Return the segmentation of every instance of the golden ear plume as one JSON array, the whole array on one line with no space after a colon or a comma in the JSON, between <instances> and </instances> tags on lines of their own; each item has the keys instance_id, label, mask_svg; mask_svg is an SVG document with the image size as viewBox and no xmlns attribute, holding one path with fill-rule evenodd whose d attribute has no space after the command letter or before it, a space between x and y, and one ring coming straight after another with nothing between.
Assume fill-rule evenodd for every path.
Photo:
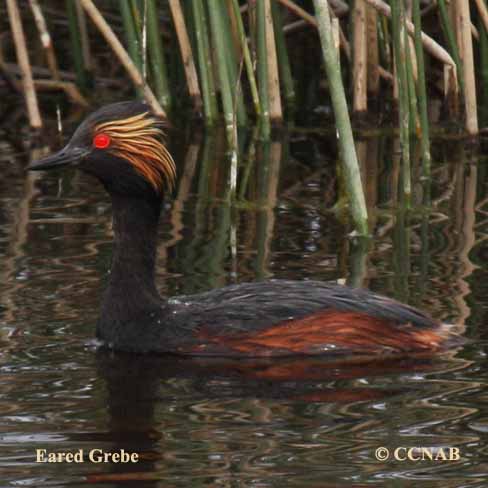
<instances>
[{"instance_id":1,"label":"golden ear plume","mask_svg":"<svg viewBox=\"0 0 488 488\"><path fill-rule=\"evenodd\" d=\"M164 121L160 120L146 112L128 118L104 122L95 127L96 133L105 133L111 138L111 144L107 151L130 162L139 173L149 181L156 191L161 191L166 183L170 190L174 184L176 176L176 168L173 158L165 146Z\"/></svg>"}]
</instances>

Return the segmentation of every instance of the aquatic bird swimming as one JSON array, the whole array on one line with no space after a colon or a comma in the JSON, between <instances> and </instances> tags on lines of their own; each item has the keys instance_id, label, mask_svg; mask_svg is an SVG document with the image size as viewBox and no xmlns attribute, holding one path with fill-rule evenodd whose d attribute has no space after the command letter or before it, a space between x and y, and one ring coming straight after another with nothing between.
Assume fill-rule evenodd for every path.
<instances>
[{"instance_id":1,"label":"aquatic bird swimming","mask_svg":"<svg viewBox=\"0 0 488 488\"><path fill-rule=\"evenodd\" d=\"M299 355L345 354L378 355L439 351L452 345L454 337L447 326L412 307L366 290L315 281L274 280L233 285L199 294L166 299L159 296L154 281L158 223L163 194L172 188L176 174L175 164L165 145L164 130L166 123L153 114L145 103L132 101L107 105L87 117L74 133L68 144L58 152L31 164L29 170L47 170L68 166L73 166L98 178L109 194L112 202L114 242L110 278L104 297L97 326L97 336L107 347L117 350L141 353L155 352L197 356L268 357Z\"/></svg>"}]
</instances>

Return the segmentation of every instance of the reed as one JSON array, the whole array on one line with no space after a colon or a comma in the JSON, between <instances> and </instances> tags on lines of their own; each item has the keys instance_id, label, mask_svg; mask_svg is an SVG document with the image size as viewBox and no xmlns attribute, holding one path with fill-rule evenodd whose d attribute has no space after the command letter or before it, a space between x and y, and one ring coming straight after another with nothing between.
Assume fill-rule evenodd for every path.
<instances>
[{"instance_id":1,"label":"reed","mask_svg":"<svg viewBox=\"0 0 488 488\"><path fill-rule=\"evenodd\" d=\"M368 220L363 188L360 175L359 165L354 146L354 141L348 111L344 88L342 83L338 52L334 45L331 22L327 0L314 0L315 9L318 22L318 26L324 60L339 137L339 143L341 150L341 157L346 179L346 185L351 208L351 212L356 230L360 235L368 235Z\"/></svg>"},{"instance_id":2,"label":"reed","mask_svg":"<svg viewBox=\"0 0 488 488\"><path fill-rule=\"evenodd\" d=\"M37 0L29 0L29 4L38 30L41 44L45 52L47 63L53 79L59 81L60 77L57 59L53 46L52 41L41 6Z\"/></svg>"},{"instance_id":3,"label":"reed","mask_svg":"<svg viewBox=\"0 0 488 488\"><path fill-rule=\"evenodd\" d=\"M353 27L353 108L354 112L360 114L366 112L368 107L367 100L367 59L368 55L367 46L366 3L362 0L356 0L354 3L353 18L354 16Z\"/></svg>"},{"instance_id":4,"label":"reed","mask_svg":"<svg viewBox=\"0 0 488 488\"><path fill-rule=\"evenodd\" d=\"M147 7L147 23L148 45L151 63L151 71L154 81L155 93L159 101L167 113L171 110L172 100L168 77L168 72L167 68L158 18L158 14L155 0L145 0Z\"/></svg>"},{"instance_id":5,"label":"reed","mask_svg":"<svg viewBox=\"0 0 488 488\"><path fill-rule=\"evenodd\" d=\"M408 98L409 108L408 112L409 120L408 127L409 125L409 136L415 136L417 132L417 103L415 74L414 73L415 70L413 57L415 56L415 52L411 51L409 39L406 34L406 29L403 30L404 40L402 47L405 52L405 66L407 85Z\"/></svg>"},{"instance_id":6,"label":"reed","mask_svg":"<svg viewBox=\"0 0 488 488\"><path fill-rule=\"evenodd\" d=\"M367 93L375 99L378 97L380 88L380 67L379 56L378 33L379 28L378 23L378 16L376 10L369 5L366 5L366 18L367 30L366 34L367 52Z\"/></svg>"},{"instance_id":7,"label":"reed","mask_svg":"<svg viewBox=\"0 0 488 488\"><path fill-rule=\"evenodd\" d=\"M25 99L30 125L34 128L41 128L43 124L40 113L32 73L32 69L29 58L25 36L19 9L16 0L7 0L7 9L14 42L15 46L16 54L22 76L22 80Z\"/></svg>"},{"instance_id":8,"label":"reed","mask_svg":"<svg viewBox=\"0 0 488 488\"><path fill-rule=\"evenodd\" d=\"M425 75L425 69L424 56L421 38L421 20L419 0L413 0L413 17L415 28L415 50L417 59L418 69L417 89L421 131L422 165L424 178L430 178L431 170L431 159L429 133L429 125L427 107L427 95Z\"/></svg>"},{"instance_id":9,"label":"reed","mask_svg":"<svg viewBox=\"0 0 488 488\"><path fill-rule=\"evenodd\" d=\"M257 0L257 7L256 11L257 19L257 27L256 31L257 39L257 65L259 89L261 98L260 131L260 137L264 140L269 140L271 132L270 117L270 102L269 83L268 79L269 75L266 36L267 23L266 22L266 0Z\"/></svg>"},{"instance_id":10,"label":"reed","mask_svg":"<svg viewBox=\"0 0 488 488\"><path fill-rule=\"evenodd\" d=\"M488 35L487 30L480 19L479 25L480 41L479 56L480 56L481 94L482 122L485 126L488 121Z\"/></svg>"},{"instance_id":11,"label":"reed","mask_svg":"<svg viewBox=\"0 0 488 488\"><path fill-rule=\"evenodd\" d=\"M347 279L347 285L357 289L365 286L365 282L368 274L368 255L371 245L371 241L369 238L362 236L358 236L350 241L349 264L350 262L350 273Z\"/></svg>"},{"instance_id":12,"label":"reed","mask_svg":"<svg viewBox=\"0 0 488 488\"><path fill-rule=\"evenodd\" d=\"M261 112L261 107L255 73L250 50L239 5L237 0L230 0L234 18L235 18L237 29L243 56L252 99L256 115L259 116Z\"/></svg>"},{"instance_id":13,"label":"reed","mask_svg":"<svg viewBox=\"0 0 488 488\"><path fill-rule=\"evenodd\" d=\"M464 81L463 68L460 56L455 33L453 29L449 15L447 11L445 0L438 0L438 6L444 33L446 37L450 52L454 60L457 72L457 75L461 89L464 93Z\"/></svg>"},{"instance_id":14,"label":"reed","mask_svg":"<svg viewBox=\"0 0 488 488\"><path fill-rule=\"evenodd\" d=\"M232 150L237 150L237 145L236 130L234 114L234 106L232 94L232 88L227 61L227 53L224 33L221 26L220 9L220 0L208 0L208 10L212 32L213 46L216 52L218 76L219 76L221 98L224 112L224 116L227 138L227 140Z\"/></svg>"},{"instance_id":15,"label":"reed","mask_svg":"<svg viewBox=\"0 0 488 488\"><path fill-rule=\"evenodd\" d=\"M225 49L225 60L229 76L231 96L232 96L234 108L234 114L236 118L236 124L239 126L245 126L247 122L247 115L243 95L241 83L241 79L243 63L243 58L237 51L238 35L231 32L229 17L230 13L227 7L229 5L224 2L219 2L218 17L220 27L227 49Z\"/></svg>"},{"instance_id":16,"label":"reed","mask_svg":"<svg viewBox=\"0 0 488 488\"><path fill-rule=\"evenodd\" d=\"M70 39L70 51L72 56L74 68L76 76L76 84L82 93L87 93L89 89L89 80L88 71L83 53L82 35L80 30L79 15L75 3L71 0L66 0L66 7L68 19L68 24Z\"/></svg>"},{"instance_id":17,"label":"reed","mask_svg":"<svg viewBox=\"0 0 488 488\"><path fill-rule=\"evenodd\" d=\"M263 203L258 209L256 217L256 255L255 268L257 279L265 279L270 277L269 264L269 260L272 238L275 225L275 215L273 211L277 204L278 188L281 161L282 157L282 147L280 142L264 141L259 145L258 152L258 161L257 169L259 181L258 192L259 201Z\"/></svg>"},{"instance_id":18,"label":"reed","mask_svg":"<svg viewBox=\"0 0 488 488\"><path fill-rule=\"evenodd\" d=\"M405 26L405 14L402 0L392 0L391 7L393 43L393 47L399 96L399 114L400 142L402 158L402 177L404 192L409 196L411 192L410 169L410 148L409 133L410 111L407 74Z\"/></svg>"},{"instance_id":19,"label":"reed","mask_svg":"<svg viewBox=\"0 0 488 488\"><path fill-rule=\"evenodd\" d=\"M120 10L129 53L130 56L140 72L142 73L142 68L143 64L142 59L142 55L140 47L139 37L137 32L135 16L135 10L133 9L131 0L120 0L119 5Z\"/></svg>"},{"instance_id":20,"label":"reed","mask_svg":"<svg viewBox=\"0 0 488 488\"><path fill-rule=\"evenodd\" d=\"M202 92L205 120L207 126L211 126L215 124L218 116L218 110L216 96L214 75L207 19L206 10L202 0L194 0L190 3L193 10L193 18L195 26L195 40L198 62Z\"/></svg>"},{"instance_id":21,"label":"reed","mask_svg":"<svg viewBox=\"0 0 488 488\"><path fill-rule=\"evenodd\" d=\"M181 4L179 0L169 0L169 5L173 19L175 29L181 54L183 67L187 84L189 95L193 102L195 110L198 111L202 108L202 101L194 59L193 52L189 37Z\"/></svg>"},{"instance_id":22,"label":"reed","mask_svg":"<svg viewBox=\"0 0 488 488\"><path fill-rule=\"evenodd\" d=\"M271 0L264 0L265 41L267 53L267 65L268 71L267 75L268 85L269 101L270 119L274 122L280 122L283 117L280 90L280 86L276 48L271 6Z\"/></svg>"},{"instance_id":23,"label":"reed","mask_svg":"<svg viewBox=\"0 0 488 488\"><path fill-rule=\"evenodd\" d=\"M476 78L474 66L474 58L472 36L470 7L469 2L458 0L456 4L459 22L459 35L461 46L461 57L463 65L464 81L464 94L466 122L465 124L466 130L470 135L476 135L478 131L477 102L476 93Z\"/></svg>"},{"instance_id":24,"label":"reed","mask_svg":"<svg viewBox=\"0 0 488 488\"><path fill-rule=\"evenodd\" d=\"M164 116L166 115L164 110L159 103L151 89L145 82L131 58L105 19L92 0L80 0L82 6L113 51L116 56L124 67L132 81L136 89L140 91L151 107L154 113Z\"/></svg>"},{"instance_id":25,"label":"reed","mask_svg":"<svg viewBox=\"0 0 488 488\"><path fill-rule=\"evenodd\" d=\"M382 16L379 20L378 36L379 40L379 49L380 59L382 63L387 70L391 70L393 65L392 60L391 43L389 27L388 21L386 17Z\"/></svg>"},{"instance_id":26,"label":"reed","mask_svg":"<svg viewBox=\"0 0 488 488\"><path fill-rule=\"evenodd\" d=\"M84 67L87 73L88 78L91 85L93 84L93 78L92 73L93 69L92 56L86 16L81 4L78 0L76 3L75 1L75 6L77 17L79 30Z\"/></svg>"},{"instance_id":27,"label":"reed","mask_svg":"<svg viewBox=\"0 0 488 488\"><path fill-rule=\"evenodd\" d=\"M296 97L293 78L290 63L285 36L283 30L283 25L280 5L277 1L272 1L271 4L277 56L280 79L283 89L284 99L289 110L293 110L295 105L295 99Z\"/></svg>"}]
</instances>

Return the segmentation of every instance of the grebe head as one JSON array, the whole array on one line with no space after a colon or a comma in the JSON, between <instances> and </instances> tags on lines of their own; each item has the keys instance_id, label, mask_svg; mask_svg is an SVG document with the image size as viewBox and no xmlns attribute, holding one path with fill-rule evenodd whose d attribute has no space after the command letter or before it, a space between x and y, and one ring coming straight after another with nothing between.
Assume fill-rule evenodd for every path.
<instances>
[{"instance_id":1,"label":"grebe head","mask_svg":"<svg viewBox=\"0 0 488 488\"><path fill-rule=\"evenodd\" d=\"M49 170L69 165L96 176L110 193L134 196L160 195L165 188L172 188L175 177L175 164L165 144L164 130L167 126L167 122L153 114L146 103L138 101L116 103L105 106L88 116L75 132L67 145L56 153L32 163L28 169L33 170Z\"/></svg>"}]
</instances>

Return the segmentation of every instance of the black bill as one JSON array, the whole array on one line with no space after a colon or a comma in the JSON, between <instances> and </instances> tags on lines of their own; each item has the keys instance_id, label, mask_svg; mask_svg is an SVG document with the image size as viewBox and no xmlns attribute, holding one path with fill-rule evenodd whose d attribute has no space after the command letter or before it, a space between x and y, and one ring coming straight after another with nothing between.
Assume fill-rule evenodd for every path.
<instances>
[{"instance_id":1,"label":"black bill","mask_svg":"<svg viewBox=\"0 0 488 488\"><path fill-rule=\"evenodd\" d=\"M35 171L40 170L47 170L55 168L59 168L68 165L75 165L81 161L89 152L88 150L80 148L66 146L66 147L51 155L31 163L26 169Z\"/></svg>"}]
</instances>

